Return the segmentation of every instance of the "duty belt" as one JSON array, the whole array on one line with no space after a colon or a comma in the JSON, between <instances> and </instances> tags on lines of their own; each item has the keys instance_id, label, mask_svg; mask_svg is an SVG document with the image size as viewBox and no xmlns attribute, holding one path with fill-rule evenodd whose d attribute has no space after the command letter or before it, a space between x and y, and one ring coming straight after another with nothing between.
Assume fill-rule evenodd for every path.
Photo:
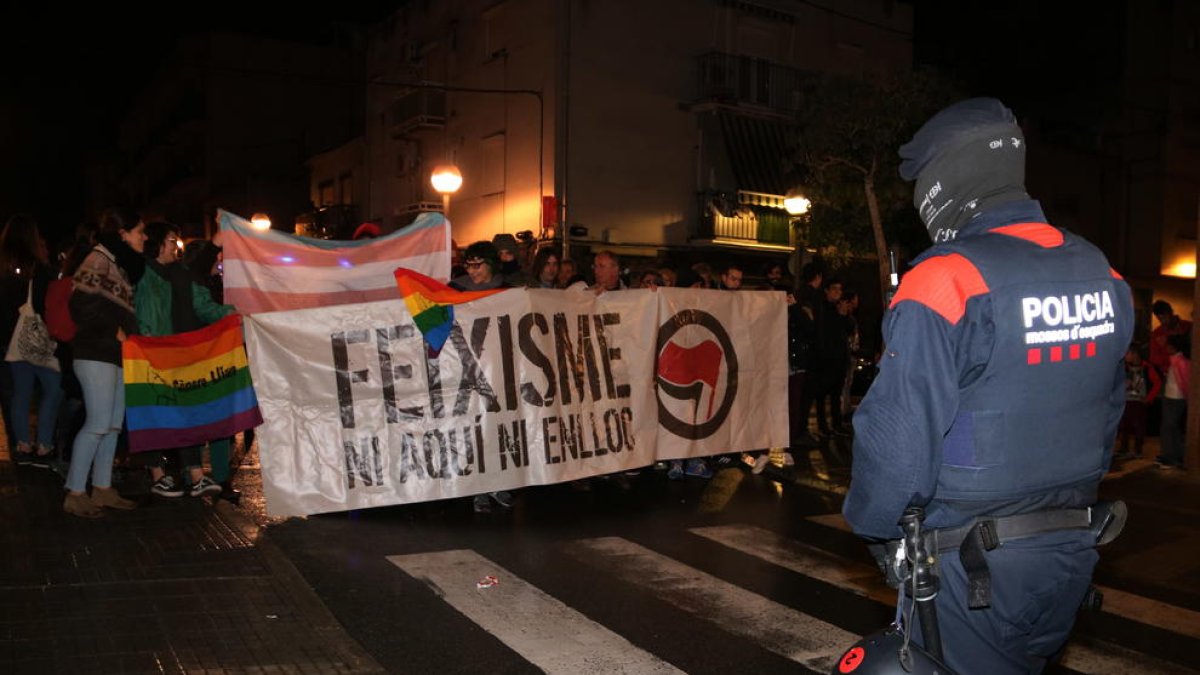
<instances>
[{"instance_id":1,"label":"duty belt","mask_svg":"<svg viewBox=\"0 0 1200 675\"><path fill-rule=\"evenodd\" d=\"M1061 509L990 518L982 517L958 527L928 530L922 533L926 550L933 555L958 548L961 562L968 577L968 605L974 609L990 606L990 576L984 552L994 550L1004 542L1052 532L1081 529L1091 529L1099 546L1116 538L1123 527L1127 513L1124 502L1101 502L1090 508ZM902 548L902 541L888 542L887 557L892 561L897 561L897 549ZM885 572L899 572L894 567L889 571L885 565Z\"/></svg>"}]
</instances>

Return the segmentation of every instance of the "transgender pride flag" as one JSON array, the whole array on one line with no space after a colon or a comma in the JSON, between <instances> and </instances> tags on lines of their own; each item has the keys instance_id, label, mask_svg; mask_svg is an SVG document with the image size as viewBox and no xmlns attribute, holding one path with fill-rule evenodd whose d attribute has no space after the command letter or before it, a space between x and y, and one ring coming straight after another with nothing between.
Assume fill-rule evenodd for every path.
<instances>
[{"instance_id":1,"label":"transgender pride flag","mask_svg":"<svg viewBox=\"0 0 1200 675\"><path fill-rule=\"evenodd\" d=\"M395 299L396 289L393 271L398 267L410 268L435 279L448 280L450 272L450 226L440 213L425 213L409 226L383 237L356 241L323 240L287 234L275 230L257 231L246 220L228 212L219 211L224 257L224 299L243 314Z\"/></svg>"}]
</instances>

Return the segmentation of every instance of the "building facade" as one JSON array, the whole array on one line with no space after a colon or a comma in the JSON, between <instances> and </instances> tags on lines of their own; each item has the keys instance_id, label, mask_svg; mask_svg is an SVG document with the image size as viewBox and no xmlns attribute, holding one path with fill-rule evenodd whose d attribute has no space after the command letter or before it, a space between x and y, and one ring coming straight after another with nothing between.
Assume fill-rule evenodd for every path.
<instances>
[{"instance_id":1,"label":"building facade","mask_svg":"<svg viewBox=\"0 0 1200 675\"><path fill-rule=\"evenodd\" d=\"M910 67L912 6L884 0L859 0L828 9L814 4L782 1L692 0L597 2L573 0L460 0L410 3L369 31L367 45L368 75L365 134L369 187L358 195L366 218L398 227L422 211L441 209L441 201L428 182L433 166L451 162L460 168L465 182L450 201L449 216L459 243L526 231L546 238L572 234L572 244L650 255L672 248L737 247L779 252L790 250L790 223L781 203L788 186L788 127L803 99L803 83L821 73L860 73Z\"/></svg>"}]
</instances>

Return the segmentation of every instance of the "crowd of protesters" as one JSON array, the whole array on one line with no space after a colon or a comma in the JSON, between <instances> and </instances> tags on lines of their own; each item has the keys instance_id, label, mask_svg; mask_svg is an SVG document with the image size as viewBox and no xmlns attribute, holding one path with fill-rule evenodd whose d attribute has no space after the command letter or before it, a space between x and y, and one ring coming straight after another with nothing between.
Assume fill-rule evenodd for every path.
<instances>
[{"instance_id":1,"label":"crowd of protesters","mask_svg":"<svg viewBox=\"0 0 1200 675\"><path fill-rule=\"evenodd\" d=\"M31 216L12 216L0 233L0 342L6 357L0 364L0 406L13 460L18 464L55 471L65 482L64 512L87 519L103 517L105 509L134 509L138 504L121 496L113 485L115 463L148 469L155 494L166 497L217 495L236 500L236 492L229 486L229 440L209 444L213 477L202 472L202 447L139 454L136 462L127 456L118 461L125 416L125 389L121 345L130 335L165 335L197 329L234 310L220 303L219 246L207 241L194 242L190 267L180 260L183 248L178 228L165 222L144 223L136 213L118 208L104 211L97 223L81 226L52 258L45 231ZM184 479L178 483L166 471L163 454L178 460Z\"/></svg>"},{"instance_id":2,"label":"crowd of protesters","mask_svg":"<svg viewBox=\"0 0 1200 675\"><path fill-rule=\"evenodd\" d=\"M145 223L133 212L112 208L94 225L84 225L52 255L44 231L31 216L13 216L0 234L0 342L6 357L0 364L0 407L13 458L19 464L56 470L65 482L64 512L84 518L102 517L104 509L131 509L137 506L113 489L113 469L121 440L125 404L121 344L129 335L166 335L198 329L235 310L222 302L220 241L194 240L185 249L179 228L164 222ZM859 346L858 295L816 262L805 265L795 281L779 261L754 269L729 261L716 268L705 262L675 266L649 262L630 270L613 251L597 251L585 268L548 245L534 251L508 234L455 250L450 286L462 291L506 288L567 289L597 293L670 287L728 290L774 290L787 294L789 446L781 455L785 465L794 463L792 452L808 452L834 439L849 439L850 385ZM1151 337L1148 354L1133 346L1127 358L1128 404L1119 439L1118 459L1141 455L1149 405L1162 400L1162 448L1158 464L1168 470L1182 465L1188 386L1191 324L1175 315L1170 305L1160 300L1152 308L1160 324ZM227 439L208 444L210 475L203 473L203 446L142 453L134 464L148 471L153 494L170 498L211 494L237 499L230 485L231 442ZM765 449L758 452L658 464L670 479L711 478L714 469L742 461L761 473L771 454ZM513 505L512 495L503 491L473 497L476 512ZM625 474L602 478L628 484ZM576 489L588 489L588 481L574 482Z\"/></svg>"},{"instance_id":3,"label":"crowd of protesters","mask_svg":"<svg viewBox=\"0 0 1200 675\"><path fill-rule=\"evenodd\" d=\"M742 263L728 262L716 268L705 261L676 266L650 262L630 269L611 251L600 251L591 256L590 278L580 274L574 260L564 260L556 247L542 247L532 256L510 235L499 235L491 241L481 240L455 252L451 286L463 291L513 287L572 289L602 293L628 289L674 287L725 290L774 290L786 293L788 307L790 448L781 455L785 466L795 463L791 450L806 452L834 438L849 438L852 430L848 423L852 367L858 356L859 335L857 319L858 296L816 262L805 265L799 285L790 278L782 262L772 261L753 271ZM714 474L708 460L673 461L663 466L672 480L686 476L709 478ZM761 473L770 458L765 449L752 457L721 456L712 460L723 466L742 460ZM503 506L512 502L508 493L498 493L492 499ZM487 496L480 496L475 506L481 510L488 507ZM815 408L816 430L809 429Z\"/></svg>"}]
</instances>

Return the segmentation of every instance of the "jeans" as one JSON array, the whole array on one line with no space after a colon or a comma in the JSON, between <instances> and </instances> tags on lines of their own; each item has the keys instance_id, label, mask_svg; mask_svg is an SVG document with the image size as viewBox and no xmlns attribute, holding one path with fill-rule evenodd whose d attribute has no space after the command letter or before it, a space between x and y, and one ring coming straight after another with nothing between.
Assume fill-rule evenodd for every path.
<instances>
[{"instance_id":1,"label":"jeans","mask_svg":"<svg viewBox=\"0 0 1200 675\"><path fill-rule=\"evenodd\" d=\"M1160 438L1161 448L1159 459L1163 464L1178 466L1183 466L1188 400L1163 397L1163 402Z\"/></svg>"},{"instance_id":2,"label":"jeans","mask_svg":"<svg viewBox=\"0 0 1200 675\"><path fill-rule=\"evenodd\" d=\"M73 366L83 389L86 412L86 420L73 445L71 461L66 482L67 489L76 492L83 492L86 487L88 473L91 468L93 487L111 488L113 461L119 435L124 421L125 403L125 394L122 368L110 363L86 360L75 360Z\"/></svg>"},{"instance_id":3,"label":"jeans","mask_svg":"<svg viewBox=\"0 0 1200 675\"><path fill-rule=\"evenodd\" d=\"M54 370L22 361L10 363L14 384L12 409L10 415L12 423L12 435L15 442L28 444L31 440L30 425L30 410L32 406L35 378L41 385L41 399L38 411L37 444L53 448L55 424L62 398L61 379L60 373Z\"/></svg>"}]
</instances>

